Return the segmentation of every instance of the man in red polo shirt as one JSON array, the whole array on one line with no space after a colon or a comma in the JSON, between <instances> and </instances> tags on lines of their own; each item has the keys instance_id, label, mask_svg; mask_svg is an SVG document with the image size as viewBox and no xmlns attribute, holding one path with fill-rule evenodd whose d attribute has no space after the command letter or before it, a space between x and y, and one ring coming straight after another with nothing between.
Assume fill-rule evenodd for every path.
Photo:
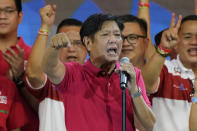
<instances>
[{"instance_id":1,"label":"man in red polo shirt","mask_svg":"<svg viewBox=\"0 0 197 131\"><path fill-rule=\"evenodd\" d=\"M64 112L64 108L63 103L60 98L59 96L59 92L57 90L53 89L53 86L49 80L47 80L46 85L44 80L43 82L42 76L45 76L41 68L41 62L43 58L46 44L41 43L37 42L41 39L43 40L43 39L47 40L47 34L48 34L46 25L45 20L47 23L49 29L52 25L54 20L54 17L49 20L47 19L43 19L43 13L44 11L51 6L48 5L46 6L40 10L42 21L41 27L37 38L33 46L32 51L28 60L26 71L26 79L28 83L27 86L36 87L38 87L42 85L45 85L46 89L42 98L37 96L36 93L32 93L39 99L39 109L38 111L41 117L40 118L40 130L45 131L52 131L60 129L62 131L65 126L64 118L64 114L58 113L59 112ZM62 48L59 54L59 57L62 62L69 62L74 61L79 63L82 64L85 62L86 54L87 56L87 51L81 41L79 32L82 25L82 22L76 19L70 18L62 20L57 28L57 33L62 33L62 32L66 33L71 43L71 47ZM32 101L31 104L38 105L38 102L33 103ZM55 120L57 124L53 124Z\"/></svg>"},{"instance_id":2,"label":"man in red polo shirt","mask_svg":"<svg viewBox=\"0 0 197 131\"><path fill-rule=\"evenodd\" d=\"M17 32L18 26L22 20L23 15L22 10L22 4L21 0L1 0L0 3L0 64L0 103L0 131L14 130L18 130L21 128L22 131L34 131L38 130L38 117L34 114L30 108L20 96L17 87L23 86L18 79L23 75L24 69L24 64L27 59L29 54L31 50L31 47L25 44L22 37L17 37Z\"/></svg>"},{"instance_id":3,"label":"man in red polo shirt","mask_svg":"<svg viewBox=\"0 0 197 131\"><path fill-rule=\"evenodd\" d=\"M71 130L73 131L82 130L86 131L91 130L98 131L102 130L106 131L111 130L122 130L122 116L121 109L122 105L121 102L122 96L120 86L120 75L114 71L118 65L116 64L120 54L122 43L121 32L123 28L122 24L118 22L114 16L101 14L97 14L89 17L82 26L80 33L83 43L90 54L90 58L83 66L75 62L64 64L59 60L59 50L63 47L70 46L68 38L65 34L59 34L53 37L42 60L43 64L43 68L48 77L53 84L57 86L52 89L60 91L60 97L64 104L65 112L65 120L66 128L61 130ZM142 93L139 89L144 89L144 85L142 77L138 69L133 67L131 63L125 62L120 65L120 70L126 71L130 77L128 84L128 88L126 92L127 96L127 118L126 120L127 130L135 130L134 120L134 116L138 119L147 130L152 130L155 121L154 116L144 100L145 89ZM47 31L55 14L55 8L52 6L47 6L45 10L41 14L41 18L46 20L46 25L42 27L44 31L39 32L39 38L36 43L37 47L44 49L46 49ZM51 90L44 87L36 90L38 97L45 97L45 93ZM57 124L62 121L52 121ZM54 109L54 105L47 108ZM62 110L58 112L53 112L61 114ZM46 115L48 113L43 111ZM55 98L58 99L59 95Z\"/></svg>"}]
</instances>

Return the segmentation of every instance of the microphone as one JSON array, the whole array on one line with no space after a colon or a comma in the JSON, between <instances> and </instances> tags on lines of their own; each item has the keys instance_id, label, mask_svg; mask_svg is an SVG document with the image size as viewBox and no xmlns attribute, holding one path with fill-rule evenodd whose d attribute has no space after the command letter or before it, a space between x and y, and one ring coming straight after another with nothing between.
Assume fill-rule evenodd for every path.
<instances>
[{"instance_id":1,"label":"microphone","mask_svg":"<svg viewBox=\"0 0 197 131\"><path fill-rule=\"evenodd\" d=\"M120 71L120 86L122 90L126 88L127 86L128 74L124 71ZM125 57L124 57L120 59L120 65L126 62L130 62L129 58Z\"/></svg>"}]
</instances>

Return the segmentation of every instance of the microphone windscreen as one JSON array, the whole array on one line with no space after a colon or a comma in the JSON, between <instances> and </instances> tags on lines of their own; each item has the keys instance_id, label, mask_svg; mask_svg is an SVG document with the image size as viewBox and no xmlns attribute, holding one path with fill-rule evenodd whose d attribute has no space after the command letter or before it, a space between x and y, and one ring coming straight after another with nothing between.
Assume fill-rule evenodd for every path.
<instances>
[{"instance_id":1,"label":"microphone windscreen","mask_svg":"<svg viewBox=\"0 0 197 131\"><path fill-rule=\"evenodd\" d=\"M122 57L120 60L120 64L124 63L125 62L130 62L129 58L125 57Z\"/></svg>"}]
</instances>

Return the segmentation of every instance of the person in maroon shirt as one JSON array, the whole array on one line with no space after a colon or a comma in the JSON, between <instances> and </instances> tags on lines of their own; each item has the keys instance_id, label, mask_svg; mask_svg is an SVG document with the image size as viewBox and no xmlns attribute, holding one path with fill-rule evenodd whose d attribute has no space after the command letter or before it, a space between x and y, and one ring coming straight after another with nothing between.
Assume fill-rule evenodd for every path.
<instances>
[{"instance_id":1,"label":"person in maroon shirt","mask_svg":"<svg viewBox=\"0 0 197 131\"><path fill-rule=\"evenodd\" d=\"M60 91L63 99L65 110L65 121L67 130L95 130L93 131L102 130L121 130L121 99L120 78L118 73L113 70L117 67L116 62L119 58L120 52L121 52L122 42L121 32L123 28L123 25L117 21L115 16L100 14L95 14L88 18L83 25L80 31L81 39L90 55L90 58L83 66L75 62L68 63L64 65L59 58L59 50L63 47L70 46L66 35L62 33L54 36L50 43L50 45L47 49L43 58L39 59L42 64L44 70L50 81L55 85L59 85L53 88ZM142 77L138 69L134 68L131 63L126 62L120 65L120 70L127 71L130 77L128 84L127 97L127 130L135 130L134 119L134 114L147 130L152 130L155 121L154 116L145 102L143 97L140 92L139 86L144 88L144 85ZM49 5L42 9L41 8L42 30L49 30L55 16L56 8L57 7ZM37 51L41 49L46 49L47 37L47 33L39 32L38 38L35 45L34 51ZM37 90L39 95L41 96L44 94L38 92L43 89L41 88ZM57 120L55 124L58 124Z\"/></svg>"},{"instance_id":2,"label":"person in maroon shirt","mask_svg":"<svg viewBox=\"0 0 197 131\"><path fill-rule=\"evenodd\" d=\"M1 0L0 3L0 64L0 98L0 130L3 131L11 130L15 131L19 131L21 127L25 125L27 122L27 118L22 105L22 101L20 97L14 82L12 81L13 77L15 78L19 77L22 71L20 65L19 67L21 61L17 61L20 63L15 63L12 61L19 60L21 59L19 58L24 56L24 53L20 47L19 47L23 40L18 38L17 37L17 29L18 25L21 21L23 15L21 11L21 1L7 0ZM18 55L14 52L14 51L18 51ZM11 55L15 56L17 57L12 57ZM20 120L18 119L20 116Z\"/></svg>"},{"instance_id":3,"label":"person in maroon shirt","mask_svg":"<svg viewBox=\"0 0 197 131\"><path fill-rule=\"evenodd\" d=\"M44 54L43 47L46 44L38 45L36 44L42 36L42 38L47 38L47 34L41 34L39 33L37 38L33 46L32 51L28 60L27 66L26 69L26 79L24 80L28 79L29 83L32 87L37 87L43 85L45 85L49 90L51 89L52 91L46 91L44 97L37 97L37 95L34 96L39 100L39 102L29 101L32 105L36 105L36 109L38 109L38 113L40 113L40 107L42 107L42 103L44 103L45 98L51 98L51 101L58 94L60 93L55 90L53 90L53 87L50 81L47 78L47 84L45 84L41 76L45 76L41 68L41 62ZM74 61L79 63L82 64L85 62L86 54L87 56L87 51L81 41L79 32L82 25L82 22L76 19L71 18L67 18L63 20L62 20L58 26L57 29L57 33L66 33L66 34L71 42L71 46L70 47L62 48L59 54L59 57L62 62L69 62ZM45 20L42 19L42 25L40 29L46 31L47 29L44 24ZM40 10L41 18L43 18L42 16L44 9L49 7L50 6L45 6L44 8ZM43 130L43 128L42 119L40 119L40 130L44 131ZM43 121L47 124L47 118ZM41 113L42 117L45 113ZM54 115L55 113L52 115L57 117L57 115ZM48 112L46 108L45 112ZM53 128L49 129L53 131L53 129ZM56 121L54 118L52 120ZM48 131L50 130L46 129L44 129ZM52 98L49 96L53 96ZM58 116L58 120L60 119ZM27 86L29 86L28 83ZM58 130L56 129L54 129L54 130ZM53 95L50 94L52 93ZM39 109L38 107L39 104Z\"/></svg>"},{"instance_id":4,"label":"person in maroon shirt","mask_svg":"<svg viewBox=\"0 0 197 131\"><path fill-rule=\"evenodd\" d=\"M18 88L24 86L22 79L24 72L24 66L28 58L29 54L32 48L24 42L22 37L18 37L17 34L18 26L21 22L23 17L22 8L22 4L21 0L1 0L0 3L0 64L0 103L0 130L2 131L11 130L34 131L38 130L38 117L34 114L29 105L26 104L25 100L21 98L19 93L24 90L22 89L18 93Z\"/></svg>"}]
</instances>

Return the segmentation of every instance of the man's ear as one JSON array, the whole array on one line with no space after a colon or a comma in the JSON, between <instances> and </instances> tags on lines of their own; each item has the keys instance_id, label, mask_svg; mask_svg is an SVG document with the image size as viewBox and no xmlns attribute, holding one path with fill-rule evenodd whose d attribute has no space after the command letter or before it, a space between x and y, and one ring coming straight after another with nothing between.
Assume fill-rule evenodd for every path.
<instances>
[{"instance_id":1,"label":"man's ear","mask_svg":"<svg viewBox=\"0 0 197 131\"><path fill-rule=\"evenodd\" d=\"M86 48L88 51L88 53L91 49L91 44L92 46L91 42L91 39L89 37L85 36L84 35L83 42L84 43Z\"/></svg>"},{"instance_id":2,"label":"man's ear","mask_svg":"<svg viewBox=\"0 0 197 131\"><path fill-rule=\"evenodd\" d=\"M20 24L22 22L23 16L24 15L22 11L18 13L19 19L18 23Z\"/></svg>"}]
</instances>

